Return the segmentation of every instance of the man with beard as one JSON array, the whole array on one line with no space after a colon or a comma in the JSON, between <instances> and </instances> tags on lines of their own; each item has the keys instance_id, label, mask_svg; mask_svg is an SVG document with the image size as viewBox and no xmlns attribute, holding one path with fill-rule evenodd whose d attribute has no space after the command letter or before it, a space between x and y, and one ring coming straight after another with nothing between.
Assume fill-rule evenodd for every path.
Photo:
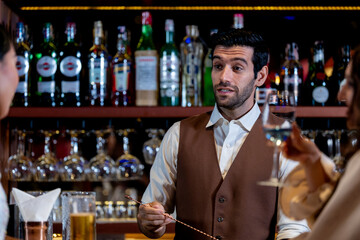
<instances>
[{"instance_id":1,"label":"man with beard","mask_svg":"<svg viewBox=\"0 0 360 240\"><path fill-rule=\"evenodd\" d=\"M248 31L235 29L212 35L213 62L212 77L216 104L213 111L188 118L174 124L166 133L150 173L150 182L141 200L146 204L139 206L138 221L140 230L149 238L159 238L165 233L167 224L173 221L163 213L172 213L176 210L176 219L219 239L234 240L262 240L269 239L273 240L277 231L277 239L287 239L309 230L305 222L295 222L285 218L277 208L277 188L260 186L256 182L269 178L271 172L273 148L267 145L261 122L261 112L254 98L256 87L263 85L268 75L268 49L261 35ZM176 223L175 240L207 239L204 235L182 224ZM294 168L294 162L282 159L280 172L283 177Z\"/></svg>"}]
</instances>

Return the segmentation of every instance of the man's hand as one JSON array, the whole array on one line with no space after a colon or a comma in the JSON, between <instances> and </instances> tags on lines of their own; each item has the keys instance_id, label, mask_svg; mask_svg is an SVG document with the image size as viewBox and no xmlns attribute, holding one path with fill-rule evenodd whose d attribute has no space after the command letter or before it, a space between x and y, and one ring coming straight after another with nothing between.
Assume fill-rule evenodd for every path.
<instances>
[{"instance_id":1,"label":"man's hand","mask_svg":"<svg viewBox=\"0 0 360 240\"><path fill-rule=\"evenodd\" d=\"M158 202L151 202L153 203L144 204L139 206L139 212L137 218L138 224L140 229L143 234L150 238L159 238L165 233L166 229L166 225L172 222L172 220L168 217L164 216L165 212L164 207Z\"/></svg>"}]
</instances>

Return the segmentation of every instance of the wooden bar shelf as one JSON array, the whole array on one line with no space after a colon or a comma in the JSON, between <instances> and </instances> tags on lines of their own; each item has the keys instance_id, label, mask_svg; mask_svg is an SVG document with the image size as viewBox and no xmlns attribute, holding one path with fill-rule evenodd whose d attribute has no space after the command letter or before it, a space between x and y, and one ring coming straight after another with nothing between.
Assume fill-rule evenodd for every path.
<instances>
[{"instance_id":1,"label":"wooden bar shelf","mask_svg":"<svg viewBox=\"0 0 360 240\"><path fill-rule=\"evenodd\" d=\"M53 108L49 107L31 107L27 108L23 107L12 107L8 115L9 118L183 118L202 113L210 111L214 108L212 107L80 107L76 108L68 107L57 107ZM347 107L313 107L302 106L297 107L296 116L299 118L345 118L346 116Z\"/></svg>"}]
</instances>

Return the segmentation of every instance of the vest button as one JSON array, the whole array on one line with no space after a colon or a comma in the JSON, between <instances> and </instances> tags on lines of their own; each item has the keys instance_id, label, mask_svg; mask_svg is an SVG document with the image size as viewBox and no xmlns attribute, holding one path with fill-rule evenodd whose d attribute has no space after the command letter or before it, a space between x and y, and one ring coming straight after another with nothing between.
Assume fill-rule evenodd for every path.
<instances>
[{"instance_id":1,"label":"vest button","mask_svg":"<svg viewBox=\"0 0 360 240\"><path fill-rule=\"evenodd\" d=\"M219 222L223 222L224 218L223 220L223 217L218 217L217 221Z\"/></svg>"},{"instance_id":2,"label":"vest button","mask_svg":"<svg viewBox=\"0 0 360 240\"><path fill-rule=\"evenodd\" d=\"M219 201L220 203L224 203L225 202L225 198L221 197L220 196Z\"/></svg>"},{"instance_id":3,"label":"vest button","mask_svg":"<svg viewBox=\"0 0 360 240\"><path fill-rule=\"evenodd\" d=\"M222 238L221 236L216 236L215 238L219 240L223 239Z\"/></svg>"}]
</instances>

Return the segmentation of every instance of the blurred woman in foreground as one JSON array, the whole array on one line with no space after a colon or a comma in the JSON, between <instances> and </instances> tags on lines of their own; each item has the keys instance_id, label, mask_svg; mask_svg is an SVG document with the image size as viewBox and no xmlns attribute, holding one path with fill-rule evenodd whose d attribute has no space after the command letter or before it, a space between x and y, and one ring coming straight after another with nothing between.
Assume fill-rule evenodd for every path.
<instances>
[{"instance_id":1,"label":"blurred woman in foreground","mask_svg":"<svg viewBox=\"0 0 360 240\"><path fill-rule=\"evenodd\" d=\"M9 110L10 105L16 89L19 80L16 65L17 58L12 41L5 29L0 24L0 120L6 116ZM0 240L3 240L5 236L8 221L9 213L6 195L0 183ZM1 179L1 173L4 169L0 169L0 181Z\"/></svg>"},{"instance_id":2,"label":"blurred woman in foreground","mask_svg":"<svg viewBox=\"0 0 360 240\"><path fill-rule=\"evenodd\" d=\"M300 162L301 164L290 173L285 183L287 186L281 189L280 198L281 207L285 214L296 219L307 219L312 231L302 235L295 239L319 240L324 239L329 240L333 239L340 240L360 239L360 150L359 141L347 149L345 155L345 170L341 176L325 164L326 160L326 156L321 152L313 142L308 139L303 137L299 128L294 124L291 136L287 141L283 149L283 153L286 157ZM355 50L345 73L346 82L341 88L338 94L339 100L345 101L348 107L347 116L347 128L360 130L360 49L358 46Z\"/></svg>"}]
</instances>

